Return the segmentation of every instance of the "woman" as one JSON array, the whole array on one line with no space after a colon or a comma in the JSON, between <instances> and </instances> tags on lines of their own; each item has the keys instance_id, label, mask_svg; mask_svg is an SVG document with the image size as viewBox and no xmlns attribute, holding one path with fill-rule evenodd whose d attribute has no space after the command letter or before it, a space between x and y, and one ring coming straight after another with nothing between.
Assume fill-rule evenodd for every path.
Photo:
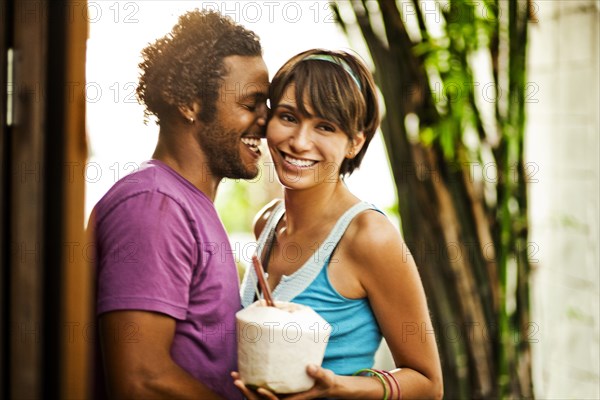
<instances>
[{"instance_id":1,"label":"woman","mask_svg":"<svg viewBox=\"0 0 600 400\"><path fill-rule=\"evenodd\" d=\"M263 264L268 273L268 283L276 300L294 302L310 306L333 326L322 366L309 366L306 372L317 380L313 389L289 397L295 399L320 398L441 398L443 389L440 362L423 289L414 260L397 230L381 212L353 195L342 180L359 166L379 123L377 95L372 76L362 62L348 53L316 49L301 53L289 60L274 76L270 89L271 115L267 130L267 142L279 180L284 187L284 199L272 202L258 214L254 228ZM398 368L393 371L370 371L371 376L356 376L357 371L371 368L382 336L386 339ZM256 276L250 267L242 284L242 302L245 307L255 300ZM263 387L254 393L245 387L238 374L232 373L236 386L249 398L278 398Z\"/></svg>"}]
</instances>

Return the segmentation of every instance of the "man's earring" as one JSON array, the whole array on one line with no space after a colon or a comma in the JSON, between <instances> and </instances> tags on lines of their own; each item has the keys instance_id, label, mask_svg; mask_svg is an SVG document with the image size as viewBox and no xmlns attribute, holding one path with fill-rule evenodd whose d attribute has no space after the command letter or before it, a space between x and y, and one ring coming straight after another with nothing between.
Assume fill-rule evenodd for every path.
<instances>
[{"instance_id":1,"label":"man's earring","mask_svg":"<svg viewBox=\"0 0 600 400\"><path fill-rule=\"evenodd\" d=\"M195 121L193 117L191 117L186 121L188 121L190 125L194 124Z\"/></svg>"}]
</instances>

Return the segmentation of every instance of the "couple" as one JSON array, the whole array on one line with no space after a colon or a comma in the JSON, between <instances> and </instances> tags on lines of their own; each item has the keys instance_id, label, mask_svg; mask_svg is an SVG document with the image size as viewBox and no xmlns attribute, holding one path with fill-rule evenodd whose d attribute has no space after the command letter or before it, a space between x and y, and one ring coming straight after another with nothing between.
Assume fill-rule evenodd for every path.
<instances>
[{"instance_id":1,"label":"couple","mask_svg":"<svg viewBox=\"0 0 600 400\"><path fill-rule=\"evenodd\" d=\"M278 71L270 85L257 36L215 12L195 11L183 15L171 33L143 50L138 96L148 112L159 120L160 132L154 156L136 172L116 183L94 208L93 219L98 251L97 310L104 376L99 378L113 398L180 398L201 399L278 398L265 389L249 390L237 375L235 313L254 300L256 276L247 272L240 295L237 272L229 242L213 204L219 183L224 178L253 178L258 174L259 142L265 135L278 177L285 190L284 199L267 205L255 221L255 231L270 286L282 293L278 300L290 300L311 306L335 328L322 366L308 366L307 373L316 379L315 387L293 398L441 398L442 389L441 369L424 294L417 269L399 233L381 212L356 198L346 187L342 178L358 167L379 122L377 95L369 70L355 57L346 53L313 49L293 57ZM387 340L398 369L391 371L371 371L365 376L352 376L359 370L371 368L382 336ZM282 250L291 242L302 250L300 259L288 260ZM329 251L314 258L314 242ZM309 273L293 274L300 269Z\"/></svg>"}]
</instances>

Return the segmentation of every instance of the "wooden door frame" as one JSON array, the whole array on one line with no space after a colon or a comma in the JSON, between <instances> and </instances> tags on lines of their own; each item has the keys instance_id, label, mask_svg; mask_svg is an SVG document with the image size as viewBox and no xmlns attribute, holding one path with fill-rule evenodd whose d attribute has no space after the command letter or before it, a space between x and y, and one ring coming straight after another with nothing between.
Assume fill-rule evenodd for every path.
<instances>
[{"instance_id":1,"label":"wooden door frame","mask_svg":"<svg viewBox=\"0 0 600 400\"><path fill-rule=\"evenodd\" d=\"M91 296L91 273L88 260L80 256L73 259L69 246L86 244L83 224L84 212L84 176L70 167L76 164L82 171L86 160L85 122L85 94L70 91L73 82L85 87L85 52L88 24L84 17L85 0L75 3L62 0L6 0L0 4L0 50L2 60L0 68L0 104L2 117L0 134L0 267L0 398L12 399L31 398L89 398L90 376L89 348L91 344L83 340L73 341L72 326L81 328L90 324ZM7 52L13 50L13 124L7 124Z\"/></svg>"},{"instance_id":2,"label":"wooden door frame","mask_svg":"<svg viewBox=\"0 0 600 400\"><path fill-rule=\"evenodd\" d=\"M7 196L9 184L8 180L9 176L8 171L9 156L8 147L8 131L6 114L7 86L7 56L10 39L8 35L12 30L8 16L9 8L12 4L11 0L0 2L0 111L0 194L0 241L0 398L8 398L8 382L10 378L10 371L8 364L9 335L7 334L9 326L8 321L9 317L8 284L10 278L8 265L9 261L8 231L9 221L9 215L7 205Z\"/></svg>"}]
</instances>

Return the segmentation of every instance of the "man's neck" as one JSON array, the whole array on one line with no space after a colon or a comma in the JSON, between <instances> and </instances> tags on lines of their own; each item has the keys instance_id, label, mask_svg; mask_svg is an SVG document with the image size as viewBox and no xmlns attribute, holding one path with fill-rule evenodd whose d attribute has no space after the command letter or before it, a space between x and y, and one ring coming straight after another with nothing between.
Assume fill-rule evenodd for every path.
<instances>
[{"instance_id":1,"label":"man's neck","mask_svg":"<svg viewBox=\"0 0 600 400\"><path fill-rule=\"evenodd\" d=\"M152 157L166 164L180 175L205 194L213 203L216 196L218 186L222 179L213 175L209 166L206 156L193 136L190 131L169 131L161 126L157 145Z\"/></svg>"}]
</instances>

